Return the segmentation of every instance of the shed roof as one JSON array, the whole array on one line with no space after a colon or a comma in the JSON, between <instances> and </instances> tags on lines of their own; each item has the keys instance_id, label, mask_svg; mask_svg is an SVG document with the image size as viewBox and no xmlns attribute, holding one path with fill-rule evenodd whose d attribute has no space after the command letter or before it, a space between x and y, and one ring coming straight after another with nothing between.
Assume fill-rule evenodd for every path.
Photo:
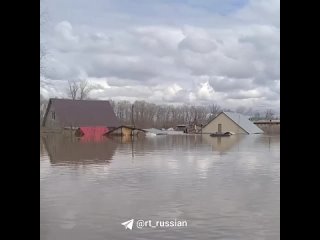
<instances>
[{"instance_id":1,"label":"shed roof","mask_svg":"<svg viewBox=\"0 0 320 240\"><path fill-rule=\"evenodd\" d=\"M49 109L53 108L58 119L60 124L64 126L70 126L68 125L77 126L99 126L116 127L120 126L119 120L117 118L109 101L97 100L82 100L60 99L50 99L49 102L46 114L44 120L44 124L48 113Z\"/></svg>"},{"instance_id":2,"label":"shed roof","mask_svg":"<svg viewBox=\"0 0 320 240\"><path fill-rule=\"evenodd\" d=\"M136 130L144 132L148 132L146 130L137 128L130 126L121 125L121 126L115 128L107 131L107 132L104 133L104 135L109 135L109 134L114 132L119 129L124 128L130 129L132 130Z\"/></svg>"}]
</instances>

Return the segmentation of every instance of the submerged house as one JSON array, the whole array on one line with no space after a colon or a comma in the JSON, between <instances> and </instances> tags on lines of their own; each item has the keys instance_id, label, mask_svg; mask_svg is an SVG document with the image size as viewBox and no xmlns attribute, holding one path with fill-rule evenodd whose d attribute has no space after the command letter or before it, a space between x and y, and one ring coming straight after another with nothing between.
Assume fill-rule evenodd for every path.
<instances>
[{"instance_id":1,"label":"submerged house","mask_svg":"<svg viewBox=\"0 0 320 240\"><path fill-rule=\"evenodd\" d=\"M102 128L104 132L117 127L121 125L117 118L109 101L95 100L82 100L60 99L50 99L46 110L42 124L42 127L47 130L56 130L71 129L76 130L76 129L80 132L80 136L88 133L96 132L101 133Z\"/></svg>"},{"instance_id":2,"label":"submerged house","mask_svg":"<svg viewBox=\"0 0 320 240\"><path fill-rule=\"evenodd\" d=\"M188 127L189 126L182 124L178 124L180 125L176 125L175 130L177 131L181 131L185 132Z\"/></svg>"},{"instance_id":3,"label":"submerged house","mask_svg":"<svg viewBox=\"0 0 320 240\"><path fill-rule=\"evenodd\" d=\"M119 126L119 127L112 129L108 131L103 135L108 136L127 136L125 137L132 136L144 136L147 131L142 129L136 128L132 126Z\"/></svg>"},{"instance_id":4,"label":"submerged house","mask_svg":"<svg viewBox=\"0 0 320 240\"><path fill-rule=\"evenodd\" d=\"M204 134L210 134L219 132L220 133L226 132L230 132L234 134L259 134L264 132L259 128L245 116L241 114L237 113L229 112L222 112L219 114L203 127L202 132Z\"/></svg>"}]
</instances>

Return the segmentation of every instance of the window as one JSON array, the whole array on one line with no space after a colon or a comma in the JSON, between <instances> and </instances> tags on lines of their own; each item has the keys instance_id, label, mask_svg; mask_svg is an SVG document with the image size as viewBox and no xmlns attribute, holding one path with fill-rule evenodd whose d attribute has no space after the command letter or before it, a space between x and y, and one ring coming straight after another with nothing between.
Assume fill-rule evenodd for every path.
<instances>
[{"instance_id":1,"label":"window","mask_svg":"<svg viewBox=\"0 0 320 240\"><path fill-rule=\"evenodd\" d=\"M52 119L56 120L55 119L55 112L52 112Z\"/></svg>"}]
</instances>

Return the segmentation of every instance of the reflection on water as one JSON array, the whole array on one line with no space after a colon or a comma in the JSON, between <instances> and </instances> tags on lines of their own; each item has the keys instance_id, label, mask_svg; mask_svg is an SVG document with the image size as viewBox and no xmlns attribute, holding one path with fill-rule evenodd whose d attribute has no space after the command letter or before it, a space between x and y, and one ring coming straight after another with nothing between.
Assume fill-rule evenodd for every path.
<instances>
[{"instance_id":1,"label":"reflection on water","mask_svg":"<svg viewBox=\"0 0 320 240\"><path fill-rule=\"evenodd\" d=\"M96 163L109 163L113 156L117 147L117 144L107 138L101 139L101 141L95 141L91 142L87 140L82 142L82 139L76 138L71 138L56 134L50 136L42 137L42 141L45 147L50 158L50 162L53 164L67 164Z\"/></svg>"},{"instance_id":2,"label":"reflection on water","mask_svg":"<svg viewBox=\"0 0 320 240\"><path fill-rule=\"evenodd\" d=\"M97 239L247 239L279 239L280 179L280 162L279 155L280 149L279 136L252 135L215 138L205 135L156 136L148 138L125 138L115 137L98 142L84 142L56 135L48 135L40 140L40 233L41 239L78 240ZM133 218L149 220L184 219L188 220L188 227L184 229L146 229L126 231L120 223Z\"/></svg>"},{"instance_id":3,"label":"reflection on water","mask_svg":"<svg viewBox=\"0 0 320 240\"><path fill-rule=\"evenodd\" d=\"M233 148L239 149L239 145L242 139L246 137L243 135L233 135L229 137L211 137L208 135L203 135L203 141L208 144L212 145L212 149L213 151L217 151L221 153L227 152Z\"/></svg>"}]
</instances>

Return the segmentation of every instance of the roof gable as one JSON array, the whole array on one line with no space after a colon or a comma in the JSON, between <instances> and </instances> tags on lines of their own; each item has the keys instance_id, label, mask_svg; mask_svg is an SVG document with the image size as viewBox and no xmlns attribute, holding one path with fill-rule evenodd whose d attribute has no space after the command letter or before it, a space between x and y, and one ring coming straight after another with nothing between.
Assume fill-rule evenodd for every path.
<instances>
[{"instance_id":1,"label":"roof gable","mask_svg":"<svg viewBox=\"0 0 320 240\"><path fill-rule=\"evenodd\" d=\"M93 100L81 100L59 99L50 99L47 110L48 112L49 108L54 110L59 122L63 126L99 126L118 127L120 124L115 114L109 101ZM47 117L47 113L45 117Z\"/></svg>"},{"instance_id":2,"label":"roof gable","mask_svg":"<svg viewBox=\"0 0 320 240\"><path fill-rule=\"evenodd\" d=\"M241 114L232 112L223 112L223 113L244 130L250 134L263 133L263 131L259 128L245 116Z\"/></svg>"}]
</instances>

